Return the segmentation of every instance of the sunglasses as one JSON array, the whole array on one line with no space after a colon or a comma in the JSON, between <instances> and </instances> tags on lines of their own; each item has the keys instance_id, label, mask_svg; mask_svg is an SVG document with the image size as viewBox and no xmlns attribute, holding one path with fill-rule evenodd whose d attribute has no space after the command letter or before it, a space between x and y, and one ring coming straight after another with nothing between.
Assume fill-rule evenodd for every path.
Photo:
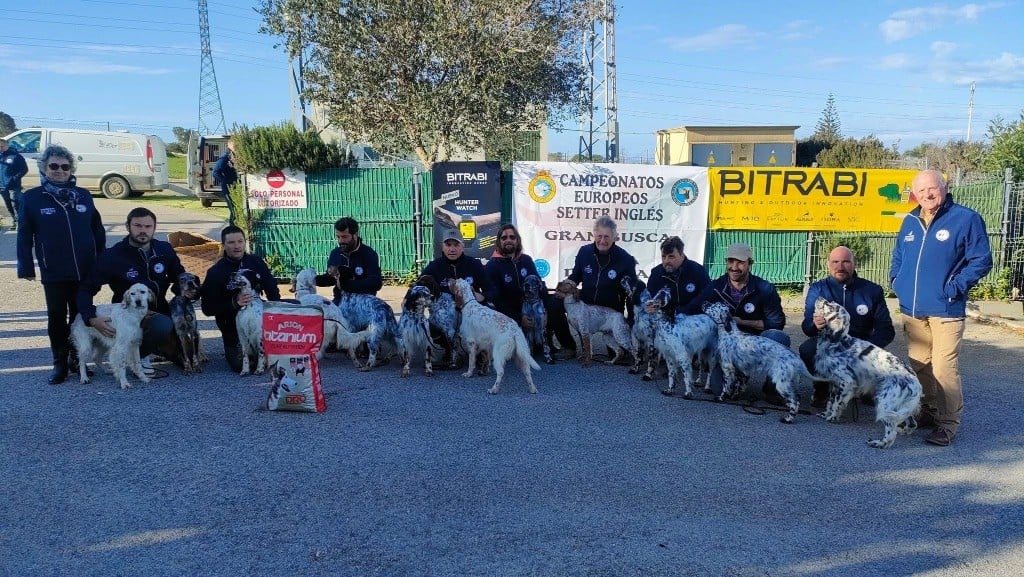
<instances>
[{"instance_id":1,"label":"sunglasses","mask_svg":"<svg viewBox=\"0 0 1024 577\"><path fill-rule=\"evenodd\" d=\"M501 237L500 235L500 240L516 240L518 236L514 235L502 235Z\"/></svg>"},{"instance_id":2,"label":"sunglasses","mask_svg":"<svg viewBox=\"0 0 1024 577\"><path fill-rule=\"evenodd\" d=\"M51 170L55 170L70 171L71 167L71 164L66 164L50 163L47 167Z\"/></svg>"}]
</instances>

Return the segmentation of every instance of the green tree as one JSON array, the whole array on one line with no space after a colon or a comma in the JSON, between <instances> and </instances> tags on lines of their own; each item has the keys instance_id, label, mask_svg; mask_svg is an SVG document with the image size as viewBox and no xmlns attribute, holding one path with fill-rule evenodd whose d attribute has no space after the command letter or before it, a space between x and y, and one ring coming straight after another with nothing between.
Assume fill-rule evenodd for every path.
<instances>
[{"instance_id":1,"label":"green tree","mask_svg":"<svg viewBox=\"0 0 1024 577\"><path fill-rule=\"evenodd\" d=\"M325 143L316 132L308 131L301 134L292 123L283 122L278 125L251 127L244 125L235 125L232 130L232 140L235 144L234 162L239 172L248 173L260 170L289 168L309 173L327 169L354 166L355 160L350 150L336 143Z\"/></svg>"},{"instance_id":2,"label":"green tree","mask_svg":"<svg viewBox=\"0 0 1024 577\"><path fill-rule=\"evenodd\" d=\"M830 146L838 142L842 139L841 128L841 124L838 113L835 106L835 98L833 94L829 93L824 110L815 127L815 131L809 140L823 142Z\"/></svg>"},{"instance_id":3,"label":"green tree","mask_svg":"<svg viewBox=\"0 0 1024 577\"><path fill-rule=\"evenodd\" d=\"M988 136L991 141L988 152L982 161L982 168L991 171L1000 171L1011 167L1015 181L1024 181L1024 110L1022 110L1020 118L1013 122L1007 122L999 116L991 122L988 129Z\"/></svg>"},{"instance_id":4,"label":"green tree","mask_svg":"<svg viewBox=\"0 0 1024 577\"><path fill-rule=\"evenodd\" d=\"M5 112L0 111L0 136L5 136L17 130L16 124L13 118Z\"/></svg>"},{"instance_id":5,"label":"green tree","mask_svg":"<svg viewBox=\"0 0 1024 577\"><path fill-rule=\"evenodd\" d=\"M832 146L818 154L817 158L818 166L825 168L887 168L890 161L894 160L898 157L891 149L886 147L878 138L871 135L859 140L850 138L840 140Z\"/></svg>"},{"instance_id":6,"label":"green tree","mask_svg":"<svg viewBox=\"0 0 1024 577\"><path fill-rule=\"evenodd\" d=\"M418 0L262 0L259 10L265 19L261 31L281 38L290 56L303 55L305 96L325 107L333 124L342 127L348 140L366 142L379 152L394 155L413 152L426 168L463 152L486 148L493 140L506 141L516 131L540 130L545 123L579 115L584 72L574 44L596 13L597 0Z\"/></svg>"},{"instance_id":7,"label":"green tree","mask_svg":"<svg viewBox=\"0 0 1024 577\"><path fill-rule=\"evenodd\" d=\"M187 152L189 140L193 135L197 135L197 131L176 126L172 128L173 133L177 141L167 146L168 152L172 152L178 154L186 154Z\"/></svg>"}]
</instances>

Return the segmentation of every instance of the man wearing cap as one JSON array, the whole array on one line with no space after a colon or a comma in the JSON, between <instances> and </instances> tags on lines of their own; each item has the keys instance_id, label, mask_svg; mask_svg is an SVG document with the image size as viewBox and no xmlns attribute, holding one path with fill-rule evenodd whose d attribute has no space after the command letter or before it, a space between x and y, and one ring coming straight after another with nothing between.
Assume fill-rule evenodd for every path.
<instances>
[{"instance_id":1,"label":"man wearing cap","mask_svg":"<svg viewBox=\"0 0 1024 577\"><path fill-rule=\"evenodd\" d=\"M382 287L382 276L378 253L372 248L364 243L359 235L359 224L353 217L342 217L333 225L338 246L331 251L327 263L327 272L333 279L328 278L330 285L323 284L322 278L318 278L317 284L321 286L334 286L334 303L340 303L342 292L375 295Z\"/></svg>"},{"instance_id":2,"label":"man wearing cap","mask_svg":"<svg viewBox=\"0 0 1024 577\"><path fill-rule=\"evenodd\" d=\"M751 273L750 269L754 262L752 249L748 244L736 243L728 247L725 258L727 273L712 282L685 308L686 314L701 314L704 303L723 303L728 306L739 329L745 333L762 336L790 348L791 342L789 337L783 330L786 320L779 293L771 283ZM780 398L769 378L762 389L770 402L780 402ZM720 366L715 368L709 383L714 390L720 390L723 378Z\"/></svg>"},{"instance_id":3,"label":"man wearing cap","mask_svg":"<svg viewBox=\"0 0 1024 577\"><path fill-rule=\"evenodd\" d=\"M813 375L819 333L825 326L826 320L814 312L814 304L818 297L840 304L850 315L850 335L870 342L882 349L894 340L895 331L890 312L886 303L882 287L857 275L854 253L846 246L838 246L830 252L828 259L828 276L812 284L808 291L805 302L805 313L801 328L809 338L799 348L800 357ZM830 388L828 382L815 381L811 405L816 408L825 408Z\"/></svg>"},{"instance_id":4,"label":"man wearing cap","mask_svg":"<svg viewBox=\"0 0 1024 577\"><path fill-rule=\"evenodd\" d=\"M478 302L485 302L485 295L490 293L491 289L482 263L478 259L466 256L464 252L465 248L462 234L456 229L447 229L442 237L443 241L442 255L431 262L423 269L422 275L430 275L438 282L444 291L448 291L447 282L452 279L463 279L469 281L473 287L475 296Z\"/></svg>"}]
</instances>

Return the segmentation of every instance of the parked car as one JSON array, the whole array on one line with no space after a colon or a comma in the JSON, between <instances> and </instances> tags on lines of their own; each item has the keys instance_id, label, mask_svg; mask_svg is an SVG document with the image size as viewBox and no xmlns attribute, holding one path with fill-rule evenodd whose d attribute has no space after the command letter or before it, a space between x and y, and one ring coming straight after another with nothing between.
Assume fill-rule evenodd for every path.
<instances>
[{"instance_id":1,"label":"parked car","mask_svg":"<svg viewBox=\"0 0 1024 577\"><path fill-rule=\"evenodd\" d=\"M28 160L29 173L22 179L25 189L39 185L38 165L36 161L47 146L57 144L68 148L75 156L77 167L75 174L78 185L89 190L100 191L108 198L121 199L140 196L146 192L165 190L168 186L168 168L165 142L157 136L132 133L52 128L27 128L15 132L5 137L11 148L21 153Z\"/></svg>"},{"instance_id":2,"label":"parked car","mask_svg":"<svg viewBox=\"0 0 1024 577\"><path fill-rule=\"evenodd\" d=\"M188 164L188 185L193 194L200 200L203 207L211 207L214 201L224 202L221 192L221 187L212 174L216 162L226 150L230 135L207 135L203 136L193 136L189 141L187 154Z\"/></svg>"}]
</instances>

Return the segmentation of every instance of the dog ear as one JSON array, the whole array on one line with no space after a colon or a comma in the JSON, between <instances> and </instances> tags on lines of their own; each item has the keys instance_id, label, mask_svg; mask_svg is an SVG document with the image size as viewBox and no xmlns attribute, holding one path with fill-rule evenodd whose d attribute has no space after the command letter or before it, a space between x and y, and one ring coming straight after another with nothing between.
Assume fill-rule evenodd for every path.
<instances>
[{"instance_id":1,"label":"dog ear","mask_svg":"<svg viewBox=\"0 0 1024 577\"><path fill-rule=\"evenodd\" d=\"M156 295L151 289L150 291L147 286L149 308L157 308L157 300Z\"/></svg>"}]
</instances>

